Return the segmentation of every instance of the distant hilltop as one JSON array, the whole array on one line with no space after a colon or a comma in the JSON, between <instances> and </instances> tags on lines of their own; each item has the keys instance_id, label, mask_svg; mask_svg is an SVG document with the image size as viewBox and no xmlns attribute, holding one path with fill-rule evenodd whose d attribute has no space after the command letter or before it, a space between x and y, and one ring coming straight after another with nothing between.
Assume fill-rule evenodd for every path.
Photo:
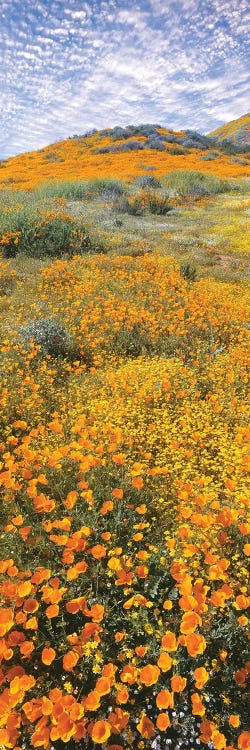
<instances>
[{"instance_id":1,"label":"distant hilltop","mask_svg":"<svg viewBox=\"0 0 250 750\"><path fill-rule=\"evenodd\" d=\"M180 132L165 128L158 124L151 124L129 125L125 127L117 126L100 130L93 129L81 135L73 135L72 138L87 138L98 133L99 138L104 138L108 137L112 143L107 146L100 146L95 153L103 153L133 150L142 150L146 148L150 148L156 150L164 151L167 144L175 144L187 149L191 148L202 150L206 150L217 146L230 153L235 153L250 149L250 113L239 118L224 125L212 132L206 135L202 135L196 131L188 129ZM135 137L144 139L137 141Z\"/></svg>"},{"instance_id":2,"label":"distant hilltop","mask_svg":"<svg viewBox=\"0 0 250 750\"><path fill-rule=\"evenodd\" d=\"M231 142L239 147L243 146L250 147L250 113L247 113L239 118L232 121L209 133L208 136L216 139L219 144L225 140L226 140Z\"/></svg>"}]
</instances>

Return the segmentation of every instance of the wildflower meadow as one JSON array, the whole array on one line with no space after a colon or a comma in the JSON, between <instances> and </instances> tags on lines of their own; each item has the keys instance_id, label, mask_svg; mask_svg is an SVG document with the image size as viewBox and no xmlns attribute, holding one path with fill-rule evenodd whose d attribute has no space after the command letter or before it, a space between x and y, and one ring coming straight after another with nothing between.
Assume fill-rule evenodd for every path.
<instances>
[{"instance_id":1,"label":"wildflower meadow","mask_svg":"<svg viewBox=\"0 0 250 750\"><path fill-rule=\"evenodd\" d=\"M118 253L116 244L107 238L111 224L101 232L90 218L77 217L67 196L55 196L49 209L42 195L4 188L2 214L0 280L1 377L0 444L1 533L0 544L0 750L65 750L150 750L249 750L249 587L249 367L250 361L249 276L242 274L240 283L194 268L168 250L168 243L149 253L138 223L138 251ZM211 196L190 195L159 192L158 198L151 195L158 187L140 183L130 194L113 185L109 198L105 184L99 197L115 232L123 232L119 222L155 222L156 231L166 232L158 222L177 221L180 212L210 205ZM83 212L97 197L92 183L83 194ZM125 214L135 203L138 191L145 217ZM218 162L205 162L200 171L219 176ZM131 155L116 153L106 158L121 159L129 172ZM228 164L220 178L229 175L228 156L222 155L222 164ZM72 139L66 148L73 152L77 144ZM63 165L59 162L57 180Z\"/></svg>"}]
</instances>

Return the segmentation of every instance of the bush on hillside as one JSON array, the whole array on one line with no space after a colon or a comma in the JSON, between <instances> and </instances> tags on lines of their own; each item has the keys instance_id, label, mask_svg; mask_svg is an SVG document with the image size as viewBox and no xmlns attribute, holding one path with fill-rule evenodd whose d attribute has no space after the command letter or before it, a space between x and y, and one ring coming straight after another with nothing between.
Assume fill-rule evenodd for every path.
<instances>
[{"instance_id":1,"label":"bush on hillside","mask_svg":"<svg viewBox=\"0 0 250 750\"><path fill-rule=\"evenodd\" d=\"M126 213L137 216L142 215L147 211L153 214L164 215L173 209L169 201L168 195L164 195L162 196L149 190L131 196L116 203L114 207L117 210L122 213Z\"/></svg>"},{"instance_id":2,"label":"bush on hillside","mask_svg":"<svg viewBox=\"0 0 250 750\"><path fill-rule=\"evenodd\" d=\"M144 190L145 189L157 188L161 187L161 185L160 180L153 175L143 175L136 179L136 184L139 188Z\"/></svg>"},{"instance_id":3,"label":"bush on hillside","mask_svg":"<svg viewBox=\"0 0 250 750\"><path fill-rule=\"evenodd\" d=\"M30 321L26 325L21 327L20 332L22 336L25 347L28 349L32 341L36 347L39 347L39 353L43 356L49 355L54 358L63 357L61 358L76 359L79 357L79 347L74 341L70 333L63 323L57 317L44 317Z\"/></svg>"},{"instance_id":4,"label":"bush on hillside","mask_svg":"<svg viewBox=\"0 0 250 750\"><path fill-rule=\"evenodd\" d=\"M158 215L164 215L172 210L172 206L169 202L169 197L166 195L161 196L155 193L148 191L145 197L146 202L146 206L150 213Z\"/></svg>"},{"instance_id":5,"label":"bush on hillside","mask_svg":"<svg viewBox=\"0 0 250 750\"><path fill-rule=\"evenodd\" d=\"M194 170L175 170L165 175L164 182L168 189L181 196L181 197L196 196L203 196L216 194L225 192L231 188L227 181L219 179L218 177Z\"/></svg>"},{"instance_id":6,"label":"bush on hillside","mask_svg":"<svg viewBox=\"0 0 250 750\"><path fill-rule=\"evenodd\" d=\"M111 346L112 351L119 355L117 356L136 358L142 355L148 354L152 349L152 344L147 333L141 327L140 323L135 323L132 328L122 327L115 333Z\"/></svg>"},{"instance_id":7,"label":"bush on hillside","mask_svg":"<svg viewBox=\"0 0 250 750\"><path fill-rule=\"evenodd\" d=\"M11 230L5 230L0 237L0 246L4 257L9 258L14 257L21 252L32 257L41 258L45 256L54 257L61 257L65 254L69 255L101 252L105 252L104 246L98 241L92 240L81 221L77 221L71 216L67 214L57 214L53 212L30 214L25 210L16 213L11 219Z\"/></svg>"},{"instance_id":8,"label":"bush on hillside","mask_svg":"<svg viewBox=\"0 0 250 750\"><path fill-rule=\"evenodd\" d=\"M188 281L193 281L197 280L197 268L188 262L186 262L181 265L180 270L180 275L185 279Z\"/></svg>"},{"instance_id":9,"label":"bush on hillside","mask_svg":"<svg viewBox=\"0 0 250 750\"><path fill-rule=\"evenodd\" d=\"M46 182L39 186L39 188L35 191L37 198L64 198L67 200L80 200L84 199L88 197L88 182L85 180L62 180L60 181Z\"/></svg>"},{"instance_id":10,"label":"bush on hillside","mask_svg":"<svg viewBox=\"0 0 250 750\"><path fill-rule=\"evenodd\" d=\"M25 349L29 349L33 345L38 349L37 356L42 357L50 356L54 359L64 359L70 362L79 361L84 362L87 367L91 367L93 360L91 352L87 344L79 344L62 321L57 317L43 316L35 320L30 321L20 328L20 333L22 337Z\"/></svg>"},{"instance_id":11,"label":"bush on hillside","mask_svg":"<svg viewBox=\"0 0 250 750\"><path fill-rule=\"evenodd\" d=\"M210 161L215 159L219 157L220 157L220 153L216 151L209 151L209 152L201 156L200 159L204 161Z\"/></svg>"},{"instance_id":12,"label":"bush on hillside","mask_svg":"<svg viewBox=\"0 0 250 750\"><path fill-rule=\"evenodd\" d=\"M122 196L126 193L126 186L121 180L113 178L96 178L88 183L88 190L89 196L96 197L100 197L110 201L116 200Z\"/></svg>"}]
</instances>

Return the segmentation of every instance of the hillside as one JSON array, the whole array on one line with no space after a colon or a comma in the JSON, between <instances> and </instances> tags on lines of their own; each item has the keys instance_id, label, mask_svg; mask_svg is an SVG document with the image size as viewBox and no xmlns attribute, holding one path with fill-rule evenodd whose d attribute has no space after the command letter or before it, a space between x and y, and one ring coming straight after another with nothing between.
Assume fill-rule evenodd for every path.
<instances>
[{"instance_id":1,"label":"hillside","mask_svg":"<svg viewBox=\"0 0 250 750\"><path fill-rule=\"evenodd\" d=\"M216 138L220 143L224 140L229 140L238 145L243 147L250 146L250 113L248 113L234 120L233 120L208 134L208 137Z\"/></svg>"},{"instance_id":2,"label":"hillside","mask_svg":"<svg viewBox=\"0 0 250 750\"><path fill-rule=\"evenodd\" d=\"M245 154L243 159L238 152L226 153L214 139L189 130L178 132L155 125L141 125L124 128L118 127L89 133L58 142L36 151L19 155L0 162L0 189L10 188L29 190L43 182L68 179L93 179L97 177L107 177L114 178L118 176L125 181L130 181L148 171L152 171L158 179L169 172L177 169L198 170L221 177L240 177L249 175L249 163Z\"/></svg>"}]
</instances>

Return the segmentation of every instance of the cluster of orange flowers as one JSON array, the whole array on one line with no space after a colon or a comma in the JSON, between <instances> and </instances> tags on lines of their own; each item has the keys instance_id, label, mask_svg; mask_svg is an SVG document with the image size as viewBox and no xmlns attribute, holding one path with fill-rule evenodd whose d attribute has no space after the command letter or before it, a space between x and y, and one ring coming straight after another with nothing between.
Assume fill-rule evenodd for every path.
<instances>
[{"instance_id":1,"label":"cluster of orange flowers","mask_svg":"<svg viewBox=\"0 0 250 750\"><path fill-rule=\"evenodd\" d=\"M39 354L39 345L24 346L19 327L28 320L22 279L18 281L19 304L10 334L2 340L1 354L4 365L1 404L0 484L2 496L2 535L0 541L0 708L0 747L21 750L24 746L61 749L62 743L89 748L100 744L112 750L166 746L166 742L192 748L196 740L217 750L249 750L250 736L247 727L247 684L249 679L247 562L249 555L249 439L248 416L249 330L246 324L248 291L206 279L192 285L184 280L171 260L164 258L114 258L98 257L55 262L40 272L34 292L34 317L39 316L42 304L48 315L57 315L77 338L80 349L87 344L92 352L92 366L80 361L70 362ZM139 322L153 352L146 348L134 359L114 348L120 330L131 332Z\"/></svg>"}]
</instances>

